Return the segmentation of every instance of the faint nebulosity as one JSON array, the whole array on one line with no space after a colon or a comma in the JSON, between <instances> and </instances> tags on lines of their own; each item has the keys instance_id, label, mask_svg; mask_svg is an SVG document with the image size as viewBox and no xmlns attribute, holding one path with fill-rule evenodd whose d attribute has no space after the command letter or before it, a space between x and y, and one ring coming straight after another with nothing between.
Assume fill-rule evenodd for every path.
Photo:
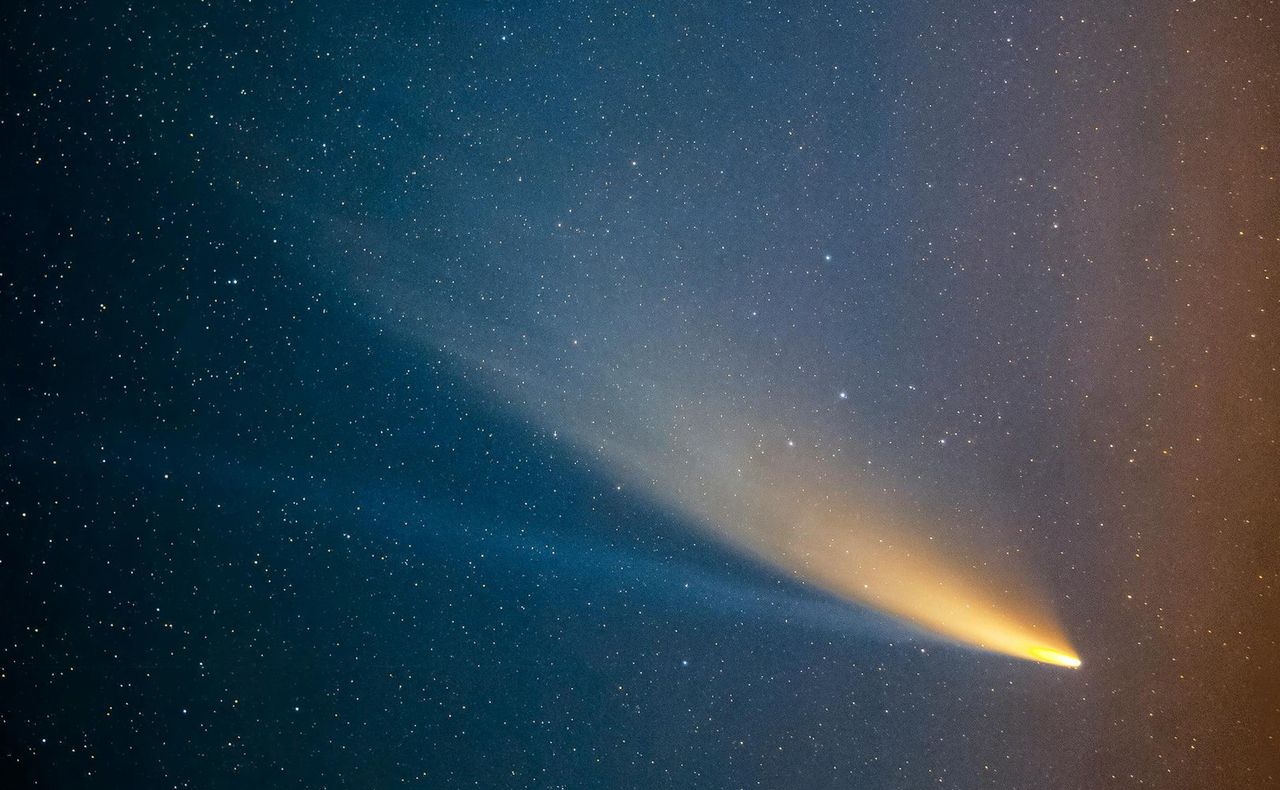
<instances>
[{"instance_id":1,"label":"faint nebulosity","mask_svg":"<svg viewBox=\"0 0 1280 790\"><path fill-rule=\"evenodd\" d=\"M1088 3L388 3L21 3L3 10L0 380L0 575L5 601L0 647L0 734L6 787L963 788L1280 787L1280 9L1275 2Z\"/></svg>"}]
</instances>

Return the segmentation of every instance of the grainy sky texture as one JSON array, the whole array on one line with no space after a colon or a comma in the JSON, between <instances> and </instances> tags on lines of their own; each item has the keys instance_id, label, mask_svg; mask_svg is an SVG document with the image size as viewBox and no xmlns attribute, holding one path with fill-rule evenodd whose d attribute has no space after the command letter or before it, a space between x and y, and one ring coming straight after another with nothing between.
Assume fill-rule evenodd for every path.
<instances>
[{"instance_id":1,"label":"grainy sky texture","mask_svg":"<svg viewBox=\"0 0 1280 790\"><path fill-rule=\"evenodd\" d=\"M1264 788L1280 786L1280 14L1275 2L1013 3L10 3L1 11L0 188L0 592L0 756L16 787L951 788Z\"/></svg>"}]
</instances>

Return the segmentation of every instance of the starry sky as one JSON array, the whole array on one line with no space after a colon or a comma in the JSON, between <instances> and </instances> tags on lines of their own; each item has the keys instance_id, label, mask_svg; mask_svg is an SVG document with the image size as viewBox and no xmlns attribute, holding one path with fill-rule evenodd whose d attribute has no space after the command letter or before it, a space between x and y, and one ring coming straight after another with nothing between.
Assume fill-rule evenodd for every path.
<instances>
[{"instance_id":1,"label":"starry sky","mask_svg":"<svg viewBox=\"0 0 1280 790\"><path fill-rule=\"evenodd\" d=\"M1273 2L388 3L12 3L1 10L0 353L0 758L13 787L953 788L1280 787L1280 6ZM1067 669L991 643L993 611L1002 624L1084 662Z\"/></svg>"}]
</instances>

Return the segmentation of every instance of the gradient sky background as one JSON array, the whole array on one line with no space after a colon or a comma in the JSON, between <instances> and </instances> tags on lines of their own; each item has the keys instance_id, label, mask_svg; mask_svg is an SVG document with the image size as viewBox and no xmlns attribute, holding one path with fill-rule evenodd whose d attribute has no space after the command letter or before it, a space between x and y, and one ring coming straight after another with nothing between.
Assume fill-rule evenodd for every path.
<instances>
[{"instance_id":1,"label":"gradient sky background","mask_svg":"<svg viewBox=\"0 0 1280 790\"><path fill-rule=\"evenodd\" d=\"M1280 282L1280 6L1188 0L1182 3L583 4L85 3L5 8L3 22L0 331L3 475L0 479L0 746L13 786L88 787L1042 787L1265 788L1280 785ZM651 446L680 414L700 458L734 470L737 450L716 438L756 428L763 453L793 454L823 490L857 498L951 547L965 572L1044 597L1085 662L1076 672L954 646L835 596L716 539L672 491L683 481Z\"/></svg>"}]
</instances>

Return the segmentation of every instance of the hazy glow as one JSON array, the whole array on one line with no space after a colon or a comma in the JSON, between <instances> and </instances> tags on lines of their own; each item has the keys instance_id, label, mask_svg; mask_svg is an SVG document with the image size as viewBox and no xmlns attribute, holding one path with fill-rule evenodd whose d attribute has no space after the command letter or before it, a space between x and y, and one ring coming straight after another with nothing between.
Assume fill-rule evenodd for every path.
<instances>
[{"instance_id":1,"label":"hazy glow","mask_svg":"<svg viewBox=\"0 0 1280 790\"><path fill-rule=\"evenodd\" d=\"M755 556L821 588L895 616L961 644L1029 660L1075 668L1081 663L1051 611L1013 570L989 559L979 562L927 535L898 517L869 505L870 495L856 496L838 481L855 478L841 463L803 458L788 449L775 457L734 447L734 441L724 438L705 447L685 445L666 459L627 443L596 444L619 471L632 477L647 474L651 492L698 518L716 536Z\"/></svg>"},{"instance_id":2,"label":"hazy glow","mask_svg":"<svg viewBox=\"0 0 1280 790\"><path fill-rule=\"evenodd\" d=\"M1006 563L1007 550L978 544L967 524L942 524L905 507L900 494L886 493L883 479L871 478L842 444L856 428L844 389L815 387L793 376L795 357L762 358L743 342L717 334L712 326L690 327L683 317L636 310L586 310L574 320L515 321L506 316L460 318L449 304L436 303L411 309L440 323L425 327L425 340L465 365L467 379L479 382L505 406L517 409L553 437L570 443L619 482L685 514L721 540L810 584L907 621L930 633L967 646L1052 665L1076 668L1081 664L1052 611L1019 568ZM609 343L582 343L561 326L596 327L588 336L608 336ZM471 328L482 325L492 329L491 343L479 347ZM404 290L387 297L400 305ZM448 317L460 328L451 332Z\"/></svg>"},{"instance_id":3,"label":"hazy glow","mask_svg":"<svg viewBox=\"0 0 1280 790\"><path fill-rule=\"evenodd\" d=\"M1029 660L1073 668L1081 664L1050 607L1036 595L1017 569L975 551L972 542L962 548L930 535L866 491L858 491L858 471L845 462L813 452L812 442L786 440L781 431L758 420L748 421L729 416L729 408L703 393L698 399L676 397L669 388L649 384L629 388L646 394L644 398L580 402L571 410L553 409L542 399L541 419L556 427L558 433L607 463L614 475L692 517L718 538L821 589L908 621L926 631L964 645Z\"/></svg>"}]
</instances>

